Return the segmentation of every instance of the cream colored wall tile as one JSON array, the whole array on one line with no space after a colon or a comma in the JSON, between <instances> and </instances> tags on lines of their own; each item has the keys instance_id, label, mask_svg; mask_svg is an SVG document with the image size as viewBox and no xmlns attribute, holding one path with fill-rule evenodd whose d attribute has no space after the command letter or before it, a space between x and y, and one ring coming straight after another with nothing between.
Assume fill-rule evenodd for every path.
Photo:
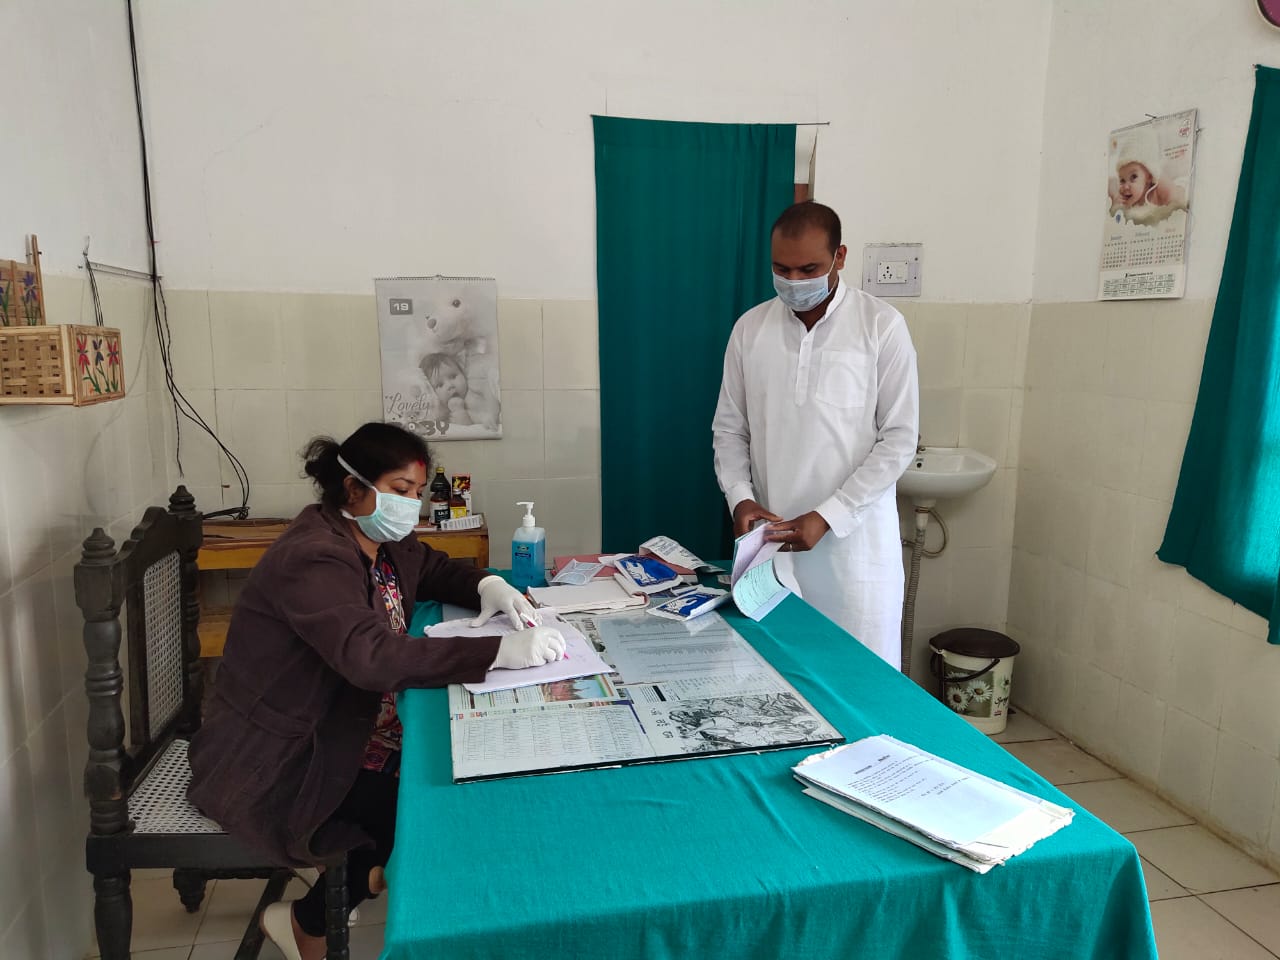
<instances>
[{"instance_id":1,"label":"cream colored wall tile","mask_svg":"<svg viewBox=\"0 0 1280 960\"><path fill-rule=\"evenodd\" d=\"M1122 672L1123 649L1129 638L1129 619L1128 591L1105 580L1087 575L1085 587L1086 617L1085 621L1086 639L1085 647L1088 661L1110 674L1118 677Z\"/></svg>"},{"instance_id":2,"label":"cream colored wall tile","mask_svg":"<svg viewBox=\"0 0 1280 960\"><path fill-rule=\"evenodd\" d=\"M963 383L967 388L1010 388L1014 385L1021 305L997 304L975 304L967 312L965 337Z\"/></svg>"},{"instance_id":3,"label":"cream colored wall tile","mask_svg":"<svg viewBox=\"0 0 1280 960\"><path fill-rule=\"evenodd\" d=\"M310 482L297 481L288 483L252 483L250 504L253 518L273 517L293 519L303 507L315 502L318 498Z\"/></svg>"},{"instance_id":4,"label":"cream colored wall tile","mask_svg":"<svg viewBox=\"0 0 1280 960\"><path fill-rule=\"evenodd\" d=\"M1170 502L1138 497L1136 509L1133 564L1131 586L1143 594L1177 606L1180 602L1181 584L1186 575L1182 568L1160 561L1155 555L1163 538L1170 507Z\"/></svg>"},{"instance_id":5,"label":"cream colored wall tile","mask_svg":"<svg viewBox=\"0 0 1280 960\"><path fill-rule=\"evenodd\" d=\"M1177 800L1188 812L1203 818L1208 812L1219 731L1184 711L1175 700L1168 708L1158 781L1161 790Z\"/></svg>"},{"instance_id":6,"label":"cream colored wall tile","mask_svg":"<svg viewBox=\"0 0 1280 960\"><path fill-rule=\"evenodd\" d=\"M1061 387L1063 381L1060 363L1063 325L1056 305L1046 304L1035 304L1032 308L1028 329L1028 342L1024 384L1031 390L1047 390Z\"/></svg>"},{"instance_id":7,"label":"cream colored wall tile","mask_svg":"<svg viewBox=\"0 0 1280 960\"><path fill-rule=\"evenodd\" d=\"M963 313L937 305L920 303L917 315L908 321L908 328L917 352L918 377L922 392L961 387L964 382L965 344L965 325Z\"/></svg>"},{"instance_id":8,"label":"cream colored wall tile","mask_svg":"<svg viewBox=\"0 0 1280 960\"><path fill-rule=\"evenodd\" d=\"M1276 787L1280 769L1275 756L1264 753L1226 732L1219 735L1210 805L1210 816L1234 835L1243 839L1257 848L1266 842L1270 829L1276 796Z\"/></svg>"},{"instance_id":9,"label":"cream colored wall tile","mask_svg":"<svg viewBox=\"0 0 1280 960\"><path fill-rule=\"evenodd\" d=\"M0 426L0 458L15 456L27 475L27 481L15 489L19 503L31 500L30 493L37 484L42 486L47 504L43 519L50 540L51 556L54 560L77 548L90 531L84 526L81 506L85 500L84 485L90 478L86 477L78 451L76 421L80 411L63 407L34 425L21 427L15 432L21 439L16 450L7 450L3 430ZM34 457L24 463L20 451L25 446ZM5 538L0 535L0 550Z\"/></svg>"},{"instance_id":10,"label":"cream colored wall tile","mask_svg":"<svg viewBox=\"0 0 1280 960\"><path fill-rule=\"evenodd\" d=\"M1044 592L1043 587L1043 561L1039 556L1015 548L1012 559L1008 621L1011 630L1019 630L1023 636L1038 639L1042 637Z\"/></svg>"},{"instance_id":11,"label":"cream colored wall tile","mask_svg":"<svg viewBox=\"0 0 1280 960\"><path fill-rule=\"evenodd\" d=\"M549 390L543 392L543 404L546 429L545 448L546 472L549 477L598 477L600 473L600 452L601 432L599 391Z\"/></svg>"},{"instance_id":12,"label":"cream colored wall tile","mask_svg":"<svg viewBox=\"0 0 1280 960\"><path fill-rule=\"evenodd\" d=\"M496 455L501 451L504 440L468 440L464 441L434 442L430 444L433 460L433 473L435 466L443 466L448 475L467 474L471 476L473 481L495 478ZM504 424L504 431L509 428Z\"/></svg>"},{"instance_id":13,"label":"cream colored wall tile","mask_svg":"<svg viewBox=\"0 0 1280 960\"><path fill-rule=\"evenodd\" d=\"M1101 418L1097 424L1098 439L1093 467L1093 482L1097 485L1131 493L1142 494L1141 475L1142 454L1144 443L1146 406L1143 401L1124 397L1108 397L1103 401Z\"/></svg>"},{"instance_id":14,"label":"cream colored wall tile","mask_svg":"<svg viewBox=\"0 0 1280 960\"><path fill-rule=\"evenodd\" d=\"M1269 625L1267 620L1240 605L1233 605L1231 609L1231 619L1230 624L1232 628L1241 632L1248 636L1264 640L1268 637Z\"/></svg>"},{"instance_id":15,"label":"cream colored wall tile","mask_svg":"<svg viewBox=\"0 0 1280 960\"><path fill-rule=\"evenodd\" d=\"M171 460L176 448L181 455L182 481L190 487L221 484L220 452L214 439L195 423L181 415L175 423L181 431L181 446L176 447L174 434L175 422L171 405L167 404L164 419L166 449ZM190 406L238 457L244 458L240 448L229 436L229 426L219 423L218 408L213 391L190 391L185 394ZM176 465L170 480L177 482Z\"/></svg>"},{"instance_id":16,"label":"cream colored wall tile","mask_svg":"<svg viewBox=\"0 0 1280 960\"><path fill-rule=\"evenodd\" d=\"M1032 471L1024 470L1019 472L1019 483L1013 537L1013 546L1041 556L1050 552L1051 540L1050 531L1053 505L1052 501L1053 483L1046 475Z\"/></svg>"},{"instance_id":17,"label":"cream colored wall tile","mask_svg":"<svg viewBox=\"0 0 1280 960\"><path fill-rule=\"evenodd\" d=\"M1150 362L1152 327L1150 310L1139 307L1117 312L1108 317L1105 339L1103 388L1108 395L1120 397L1147 398L1150 379Z\"/></svg>"},{"instance_id":18,"label":"cream colored wall tile","mask_svg":"<svg viewBox=\"0 0 1280 960\"><path fill-rule=\"evenodd\" d=\"M1006 488L1006 471L997 471L987 485L964 497L942 502L938 510L948 524L952 545L960 549L983 548L1008 548L1011 544L1004 530ZM935 530L933 537L940 536Z\"/></svg>"},{"instance_id":19,"label":"cream colored wall tile","mask_svg":"<svg viewBox=\"0 0 1280 960\"><path fill-rule=\"evenodd\" d=\"M1013 386L1020 390L1025 388L1027 383L1027 371L1030 335L1030 321L1033 307L1029 304L1018 304L1015 316L1016 338Z\"/></svg>"},{"instance_id":20,"label":"cream colored wall tile","mask_svg":"<svg viewBox=\"0 0 1280 960\"><path fill-rule=\"evenodd\" d=\"M286 392L287 422L286 443L296 465L295 473L300 473L302 468L299 454L305 444L316 436L327 435L341 442L363 423L382 419L379 392L375 390L332 389L328 390L291 390Z\"/></svg>"},{"instance_id":21,"label":"cream colored wall tile","mask_svg":"<svg viewBox=\"0 0 1280 960\"><path fill-rule=\"evenodd\" d=\"M1079 742L1092 753L1105 759L1114 760L1116 754L1114 733L1116 725L1120 684L1119 678L1092 664L1084 663L1079 665L1074 703L1074 726L1079 732Z\"/></svg>"},{"instance_id":22,"label":"cream colored wall tile","mask_svg":"<svg viewBox=\"0 0 1280 960\"><path fill-rule=\"evenodd\" d=\"M223 390L216 392L215 402L220 435L248 472L250 483L276 483L297 481L298 465L295 455L281 439L288 437L286 390ZM231 496L239 488L229 462L222 460L222 483L231 485Z\"/></svg>"},{"instance_id":23,"label":"cream colored wall tile","mask_svg":"<svg viewBox=\"0 0 1280 960\"><path fill-rule=\"evenodd\" d=\"M1089 655L1090 628L1086 595L1087 581L1082 572L1054 560L1045 562L1045 634L1058 650L1083 659Z\"/></svg>"},{"instance_id":24,"label":"cream colored wall tile","mask_svg":"<svg viewBox=\"0 0 1280 960\"><path fill-rule=\"evenodd\" d=\"M1149 400L1147 410L1147 425L1143 453L1141 484L1145 496L1172 502L1192 417L1193 409L1191 404Z\"/></svg>"},{"instance_id":25,"label":"cream colored wall tile","mask_svg":"<svg viewBox=\"0 0 1280 960\"><path fill-rule=\"evenodd\" d=\"M1041 388L1029 388L1024 397L1019 452L1019 467L1045 472L1055 468L1056 418L1060 394Z\"/></svg>"},{"instance_id":26,"label":"cream colored wall tile","mask_svg":"<svg viewBox=\"0 0 1280 960\"><path fill-rule=\"evenodd\" d=\"M598 552L601 548L601 504L600 483L598 478L576 478L572 479L547 479L544 490L544 516L539 520L547 527L548 545L548 562L556 555Z\"/></svg>"},{"instance_id":27,"label":"cream colored wall tile","mask_svg":"<svg viewBox=\"0 0 1280 960\"><path fill-rule=\"evenodd\" d=\"M599 365L599 340L597 306L594 301L544 301L543 306L543 386L548 389L598 389L600 384Z\"/></svg>"},{"instance_id":28,"label":"cream colored wall tile","mask_svg":"<svg viewBox=\"0 0 1280 960\"><path fill-rule=\"evenodd\" d=\"M499 300L497 305L501 356L501 385L508 390L540 390L543 386L543 339L542 302L535 300Z\"/></svg>"},{"instance_id":29,"label":"cream colored wall tile","mask_svg":"<svg viewBox=\"0 0 1280 960\"><path fill-rule=\"evenodd\" d=\"M1011 551L1004 548L979 548L957 547L952 566L949 603L946 613L946 620L957 624L983 626L994 629L1001 629L1007 617L1011 556Z\"/></svg>"},{"instance_id":30,"label":"cream colored wall tile","mask_svg":"<svg viewBox=\"0 0 1280 960\"><path fill-rule=\"evenodd\" d=\"M1232 618L1232 610L1235 604L1227 598L1188 574L1182 578L1180 584L1180 607L1225 625L1230 625Z\"/></svg>"},{"instance_id":31,"label":"cream colored wall tile","mask_svg":"<svg viewBox=\"0 0 1280 960\"><path fill-rule=\"evenodd\" d=\"M1153 305L1149 398L1193 404L1197 395L1212 312L1204 303L1197 301L1162 301Z\"/></svg>"},{"instance_id":32,"label":"cream colored wall tile","mask_svg":"<svg viewBox=\"0 0 1280 960\"><path fill-rule=\"evenodd\" d=\"M28 747L22 746L0 766L0 802L9 815L0 819L0 839L7 854L0 868L0 926L12 924L32 892L31 865L39 862L36 832L32 828L35 818L35 805ZM39 953L19 952L5 956L26 957L44 956Z\"/></svg>"},{"instance_id":33,"label":"cream colored wall tile","mask_svg":"<svg viewBox=\"0 0 1280 960\"><path fill-rule=\"evenodd\" d=\"M922 388L920 392L920 431L924 444L932 446L958 446L961 426L963 391L957 387L944 389Z\"/></svg>"},{"instance_id":34,"label":"cream colored wall tile","mask_svg":"<svg viewBox=\"0 0 1280 960\"><path fill-rule=\"evenodd\" d=\"M1182 609L1176 614L1174 626L1174 657L1173 683L1169 701L1181 709L1214 727L1219 725L1228 676L1226 662L1228 650L1229 628Z\"/></svg>"},{"instance_id":35,"label":"cream colored wall tile","mask_svg":"<svg viewBox=\"0 0 1280 960\"><path fill-rule=\"evenodd\" d=\"M1010 425L1006 451L1005 466L1012 468L1018 468L1021 464L1021 454L1024 408L1024 390L1017 389L1012 393L1010 412Z\"/></svg>"},{"instance_id":36,"label":"cream colored wall tile","mask_svg":"<svg viewBox=\"0 0 1280 960\"><path fill-rule=\"evenodd\" d=\"M1065 350L1060 358L1063 368L1064 384L1068 390L1083 391L1094 395L1102 393L1104 381L1104 364L1106 335L1109 317L1092 309L1076 309L1065 327Z\"/></svg>"},{"instance_id":37,"label":"cream colored wall tile","mask_svg":"<svg viewBox=\"0 0 1280 960\"><path fill-rule=\"evenodd\" d=\"M284 385L291 389L381 389L381 380L378 329L374 298L344 295L298 294L269 294L279 305L281 321L281 350ZM277 386L272 381L246 385L261 389Z\"/></svg>"},{"instance_id":38,"label":"cream colored wall tile","mask_svg":"<svg viewBox=\"0 0 1280 960\"><path fill-rule=\"evenodd\" d=\"M1049 514L1048 533L1050 538L1045 553L1082 572L1086 571L1092 517L1094 512L1093 489L1082 483L1063 482L1052 484L1050 500L1048 507Z\"/></svg>"},{"instance_id":39,"label":"cream colored wall tile","mask_svg":"<svg viewBox=\"0 0 1280 960\"><path fill-rule=\"evenodd\" d=\"M1055 409L1051 460L1052 468L1062 479L1090 483L1093 478L1093 465L1097 455L1099 421L1103 413L1103 397L1092 393L1066 393L1061 395Z\"/></svg>"},{"instance_id":40,"label":"cream colored wall tile","mask_svg":"<svg viewBox=\"0 0 1280 960\"><path fill-rule=\"evenodd\" d=\"M50 420L31 420L6 428L8 417L0 416L0 483L6 490L6 523L8 546L7 565L14 583L25 579L48 565L52 560L50 531L47 521L50 515L50 477L57 470L75 470L78 465L72 462L63 463L50 458L54 454L42 438ZM0 536L0 547L4 546L4 538Z\"/></svg>"},{"instance_id":41,"label":"cream colored wall tile","mask_svg":"<svg viewBox=\"0 0 1280 960\"><path fill-rule=\"evenodd\" d=\"M170 352L175 380L182 391L214 388L214 375L209 292L200 290L175 290L164 292L171 337Z\"/></svg>"},{"instance_id":42,"label":"cream colored wall tile","mask_svg":"<svg viewBox=\"0 0 1280 960\"><path fill-rule=\"evenodd\" d=\"M1172 695L1173 673L1175 607L1162 601L1144 597L1131 590L1128 595L1128 618L1129 630L1121 649L1121 675L1129 683L1159 699L1166 700Z\"/></svg>"},{"instance_id":43,"label":"cream colored wall tile","mask_svg":"<svg viewBox=\"0 0 1280 960\"><path fill-rule=\"evenodd\" d=\"M1133 543L1135 526L1136 496L1122 492L1095 488L1089 549L1086 570L1092 576L1099 577L1121 586L1128 586L1132 563Z\"/></svg>"},{"instance_id":44,"label":"cream colored wall tile","mask_svg":"<svg viewBox=\"0 0 1280 960\"><path fill-rule=\"evenodd\" d=\"M1221 653L1225 660L1225 683L1228 691L1223 700L1220 725L1222 731L1235 737L1273 759L1280 757L1280 711L1275 710L1275 694L1280 688L1280 649L1255 638L1233 631L1235 635L1228 649Z\"/></svg>"},{"instance_id":45,"label":"cream colored wall tile","mask_svg":"<svg viewBox=\"0 0 1280 960\"><path fill-rule=\"evenodd\" d=\"M993 458L1001 466L1007 465L1013 390L1004 389L964 389L962 418L959 441L962 446L969 446Z\"/></svg>"},{"instance_id":46,"label":"cream colored wall tile","mask_svg":"<svg viewBox=\"0 0 1280 960\"><path fill-rule=\"evenodd\" d=\"M57 625L51 569L47 566L14 587L8 641L17 646L21 671L25 725L28 732L34 731L54 710L63 697L57 638Z\"/></svg>"},{"instance_id":47,"label":"cream colored wall tile","mask_svg":"<svg viewBox=\"0 0 1280 960\"><path fill-rule=\"evenodd\" d=\"M238 389L269 389L283 387L282 326L279 297L267 294L212 292L208 296L215 382L219 390Z\"/></svg>"},{"instance_id":48,"label":"cream colored wall tile","mask_svg":"<svg viewBox=\"0 0 1280 960\"><path fill-rule=\"evenodd\" d=\"M68 834L78 833L83 826L74 819L75 810L72 801L74 781L78 793L80 786L80 776L73 776L70 770L64 707L58 707L31 735L28 745L31 759L33 791L39 801L36 805L35 831L39 850L48 852L50 861L55 860L55 854L69 842ZM44 873L43 865L35 872Z\"/></svg>"},{"instance_id":49,"label":"cream colored wall tile","mask_svg":"<svg viewBox=\"0 0 1280 960\"><path fill-rule=\"evenodd\" d=\"M1148 692L1123 682L1118 691L1116 725L1113 734L1116 761L1120 768L1147 783L1157 783L1165 729L1166 703Z\"/></svg>"},{"instance_id":50,"label":"cream colored wall tile","mask_svg":"<svg viewBox=\"0 0 1280 960\"><path fill-rule=\"evenodd\" d=\"M46 316L49 322L59 324L71 323L75 324L93 323L91 296L87 277L82 274L69 276L54 273L42 272L42 291L44 296Z\"/></svg>"},{"instance_id":51,"label":"cream colored wall tile","mask_svg":"<svg viewBox=\"0 0 1280 960\"><path fill-rule=\"evenodd\" d=\"M543 405L544 392L539 391L503 391L503 438L495 443L491 452L492 476L496 479L542 478L547 474L546 446L547 442L545 413Z\"/></svg>"}]
</instances>

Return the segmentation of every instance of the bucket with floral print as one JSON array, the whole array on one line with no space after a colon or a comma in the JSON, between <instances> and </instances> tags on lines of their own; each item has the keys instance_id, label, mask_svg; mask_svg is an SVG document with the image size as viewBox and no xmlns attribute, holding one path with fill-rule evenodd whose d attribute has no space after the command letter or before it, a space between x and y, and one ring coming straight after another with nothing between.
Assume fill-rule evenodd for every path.
<instances>
[{"instance_id":1,"label":"bucket with floral print","mask_svg":"<svg viewBox=\"0 0 1280 960\"><path fill-rule=\"evenodd\" d=\"M940 683L940 695L950 708L984 733L997 734L1005 729L1011 695L1013 660L1020 648L1016 641L995 631L976 628L958 628L939 635L931 640L931 671Z\"/></svg>"}]
</instances>

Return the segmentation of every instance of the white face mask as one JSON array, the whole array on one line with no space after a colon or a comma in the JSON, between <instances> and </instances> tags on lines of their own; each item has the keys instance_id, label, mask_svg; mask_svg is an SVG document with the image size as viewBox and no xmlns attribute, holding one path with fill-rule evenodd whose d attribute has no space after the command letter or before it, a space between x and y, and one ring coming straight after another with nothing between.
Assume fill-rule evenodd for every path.
<instances>
[{"instance_id":1,"label":"white face mask","mask_svg":"<svg viewBox=\"0 0 1280 960\"><path fill-rule=\"evenodd\" d=\"M828 281L830 269L821 276L797 280L788 280L773 273L773 283L776 293L785 305L797 312L803 312L815 308L829 295ZM835 257L833 256L832 269L835 265Z\"/></svg>"},{"instance_id":2,"label":"white face mask","mask_svg":"<svg viewBox=\"0 0 1280 960\"><path fill-rule=\"evenodd\" d=\"M344 509L341 515L355 521L364 535L370 540L378 543L398 541L410 536L419 520L421 503L417 498L406 497L381 491L346 462L342 457L338 455L337 462L352 476L376 492L375 509L370 515L354 517Z\"/></svg>"}]
</instances>

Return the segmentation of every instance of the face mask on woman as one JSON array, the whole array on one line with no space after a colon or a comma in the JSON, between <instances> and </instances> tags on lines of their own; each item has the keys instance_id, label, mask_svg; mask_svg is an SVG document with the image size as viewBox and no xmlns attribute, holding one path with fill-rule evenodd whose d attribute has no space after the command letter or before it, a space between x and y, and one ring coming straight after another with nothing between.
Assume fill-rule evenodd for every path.
<instances>
[{"instance_id":1,"label":"face mask on woman","mask_svg":"<svg viewBox=\"0 0 1280 960\"><path fill-rule=\"evenodd\" d=\"M348 464L342 457L338 456L337 461L350 475L374 491L376 496L375 507L372 513L364 516L353 516L343 508L341 512L343 516L356 522L362 532L369 540L379 543L399 541L410 535L419 521L421 502L416 498L402 496L382 491Z\"/></svg>"}]
</instances>

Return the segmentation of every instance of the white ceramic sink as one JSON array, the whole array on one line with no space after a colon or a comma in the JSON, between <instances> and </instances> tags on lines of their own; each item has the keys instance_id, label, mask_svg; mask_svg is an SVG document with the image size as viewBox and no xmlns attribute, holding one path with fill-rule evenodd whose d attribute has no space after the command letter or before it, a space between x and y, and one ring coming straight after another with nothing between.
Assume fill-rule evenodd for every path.
<instances>
[{"instance_id":1,"label":"white ceramic sink","mask_svg":"<svg viewBox=\"0 0 1280 960\"><path fill-rule=\"evenodd\" d=\"M959 497L974 492L989 482L998 466L993 459L975 450L964 447L930 447L917 453L896 486L898 494L911 498L917 506L929 507L937 500Z\"/></svg>"}]
</instances>

